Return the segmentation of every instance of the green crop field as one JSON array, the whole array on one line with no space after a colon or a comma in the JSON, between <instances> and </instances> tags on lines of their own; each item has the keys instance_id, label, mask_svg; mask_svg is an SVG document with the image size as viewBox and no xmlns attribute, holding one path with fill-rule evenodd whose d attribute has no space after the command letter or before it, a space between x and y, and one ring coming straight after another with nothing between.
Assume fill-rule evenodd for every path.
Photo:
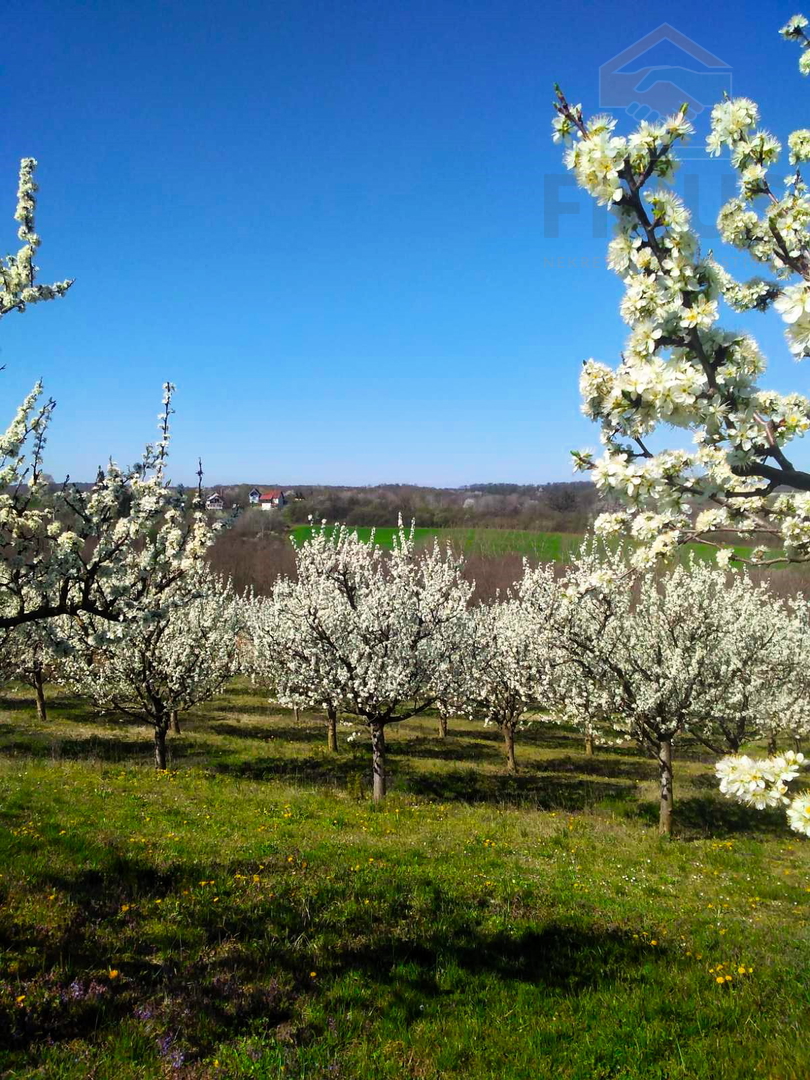
<instances>
[{"instance_id":1,"label":"green crop field","mask_svg":"<svg viewBox=\"0 0 810 1080\"><path fill-rule=\"evenodd\" d=\"M525 555L548 561L565 561L570 551L576 550L581 542L581 537L575 534L533 531L478 528L415 528L415 537L417 544L424 545L434 538L450 544L467 554L471 553L488 555L515 554ZM373 530L376 542L385 548L392 548L397 529L389 527L373 529L360 527L352 530L358 534L363 541L370 541ZM304 541L311 535L311 526L297 526L292 530L297 543Z\"/></svg>"},{"instance_id":2,"label":"green crop field","mask_svg":"<svg viewBox=\"0 0 810 1080\"><path fill-rule=\"evenodd\" d=\"M423 545L435 539L448 543L466 555L475 554L490 556L516 554L544 561L567 562L580 546L583 538L580 534L491 528L415 528L416 544ZM388 526L375 529L359 527L351 529L364 541L368 542L374 532L375 542L386 549L392 547L397 530ZM694 551L700 558L714 558L714 549L708 545L696 544L685 547L684 551ZM311 534L312 526L295 526L291 532L297 543L304 542ZM750 554L751 547L741 545L734 548L735 552L745 557Z\"/></svg>"},{"instance_id":3,"label":"green crop field","mask_svg":"<svg viewBox=\"0 0 810 1080\"><path fill-rule=\"evenodd\" d=\"M327 752L322 718L275 711L249 686L236 682L227 694L184 719L182 735L171 737L171 771L153 772L149 731L52 694L50 721L39 725L24 693L5 693L0 722L0 1076L74 1079L235 1077L368 1080L806 1080L810 1073L807 1021L810 1014L810 843L787 832L782 814L749 811L719 796L709 760L687 744L676 764L676 839L656 837L656 771L653 762L617 747L586 757L572 733L541 723L518 735L519 775L506 777L497 733L478 724L453 720L443 741L429 717L389 730L392 793L380 810L368 801L369 751L364 742Z\"/></svg>"}]
</instances>

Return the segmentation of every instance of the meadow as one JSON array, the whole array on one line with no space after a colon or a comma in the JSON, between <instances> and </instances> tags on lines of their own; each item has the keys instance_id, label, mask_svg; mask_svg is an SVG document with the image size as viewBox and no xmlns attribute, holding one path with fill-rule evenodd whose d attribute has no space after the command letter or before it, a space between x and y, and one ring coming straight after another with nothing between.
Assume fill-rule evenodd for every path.
<instances>
[{"instance_id":1,"label":"meadow","mask_svg":"<svg viewBox=\"0 0 810 1080\"><path fill-rule=\"evenodd\" d=\"M53 689L48 722L38 723L26 690L5 688L0 718L0 1077L235 1077L462 1080L610 1080L802 1080L810 1074L810 1049L805 1038L810 1007L810 844L786 831L783 814L750 812L718 795L709 757L685 743L676 764L676 838L658 840L655 764L630 750L612 746L586 758L578 736L558 725L536 724L518 736L519 775L507 777L498 732L468 721L451 720L447 739L439 739L432 716L404 723L388 732L392 792L379 810L369 803L369 750L363 741L328 753L322 716L293 717L238 680L226 694L183 718L165 775L153 771L149 730L95 711Z\"/></svg>"},{"instance_id":2,"label":"meadow","mask_svg":"<svg viewBox=\"0 0 810 1080\"><path fill-rule=\"evenodd\" d=\"M568 563L579 549L584 539L582 534L544 531L480 527L458 528L418 528L414 529L417 546L424 546L434 539L447 543L466 556L476 555L488 558L514 554L545 562ZM376 543L387 550L392 548L397 528L379 527L373 530L369 527L352 527L351 531L356 532L363 541L369 542L373 532ZM705 544L691 544L679 549L678 558L686 558L686 553L693 552L701 558L713 559L715 549ZM296 543L304 541L311 535L312 525L298 525L289 530ZM752 546L734 545L734 552L748 558Z\"/></svg>"}]
</instances>

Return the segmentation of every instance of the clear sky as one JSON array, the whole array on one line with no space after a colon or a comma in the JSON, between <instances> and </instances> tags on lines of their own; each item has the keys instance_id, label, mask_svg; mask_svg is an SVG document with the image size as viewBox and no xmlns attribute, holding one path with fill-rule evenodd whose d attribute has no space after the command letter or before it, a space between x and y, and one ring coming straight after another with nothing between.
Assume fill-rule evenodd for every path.
<instances>
[{"instance_id":1,"label":"clear sky","mask_svg":"<svg viewBox=\"0 0 810 1080\"><path fill-rule=\"evenodd\" d=\"M129 463L153 434L164 379L178 384L171 476L188 483L202 455L208 483L542 482L571 478L568 449L596 443L596 430L579 414L578 366L589 355L614 363L626 332L616 313L621 284L604 266L605 242L587 197L561 187L560 151L549 140L553 81L592 112L600 108L600 67L666 21L726 65L682 76L694 96L732 76L733 91L759 100L764 122L780 137L810 121L810 83L797 73L798 50L776 34L794 6L743 1L545 4L537 0L236 0L226 5L208 0L33 0L4 22L0 56L4 119L0 148L0 249L14 250L13 195L19 157L39 158L41 281L76 277L69 298L3 319L0 347L7 415L38 374L58 401L46 466L54 475L88 479L108 456ZM807 391L807 373L789 361L776 316L751 317L772 364L770 385ZM694 161L683 167L711 236L727 163ZM657 45L656 66L685 66L677 47ZM557 215L558 203L574 203L574 214Z\"/></svg>"}]
</instances>

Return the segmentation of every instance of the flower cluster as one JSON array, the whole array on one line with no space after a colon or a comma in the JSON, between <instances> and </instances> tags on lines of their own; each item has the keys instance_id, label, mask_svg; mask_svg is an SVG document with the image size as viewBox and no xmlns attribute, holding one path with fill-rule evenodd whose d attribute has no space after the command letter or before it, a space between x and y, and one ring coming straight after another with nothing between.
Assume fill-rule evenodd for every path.
<instances>
[{"instance_id":1,"label":"flower cluster","mask_svg":"<svg viewBox=\"0 0 810 1080\"><path fill-rule=\"evenodd\" d=\"M716 773L720 781L720 789L723 794L744 804L760 809L779 806L787 806L787 816L790 828L810 837L810 792L805 791L790 798L789 786L796 778L805 762L803 753L788 752L762 759L753 759L745 755L734 755L723 758L716 764Z\"/></svg>"},{"instance_id":2,"label":"flower cluster","mask_svg":"<svg viewBox=\"0 0 810 1080\"><path fill-rule=\"evenodd\" d=\"M719 323L722 301L738 311L774 309L785 320L787 344L798 359L810 354L810 195L799 171L790 176L784 192L775 191L769 173L781 153L780 141L760 126L758 105L746 98L728 99L714 106L707 148L711 154L728 153L739 178L739 193L722 208L717 223L723 240L747 253L769 273L740 283L710 254L703 255L687 206L666 184L677 168L675 150L692 133L684 111L654 124L644 121L629 136L618 135L612 118L586 119L581 106L571 106L558 87L553 138L568 143L564 161L582 187L610 209L617 223L608 251L608 264L625 282L620 314L630 329L620 363L614 368L592 359L584 364L580 380L584 414L601 425L602 458L589 453L575 453L576 468L591 471L600 491L625 503L627 511L599 527L627 532L641 514L654 524L638 536L649 552L638 556L639 566L670 553L673 545L701 538L725 546L723 534L766 535L778 550L769 560L810 561L810 516L802 503L784 491L810 492L810 474L797 469L790 460L790 443L810 430L810 399L760 388L766 364L757 344L749 335L723 329ZM692 433L693 449L652 451L647 442L665 424ZM787 138L791 164L797 167L810 158L810 130L798 129ZM798 15L781 32L807 49L806 20ZM704 507L719 511L710 519L702 514ZM728 549L731 561L741 561L740 553Z\"/></svg>"},{"instance_id":3,"label":"flower cluster","mask_svg":"<svg viewBox=\"0 0 810 1080\"><path fill-rule=\"evenodd\" d=\"M787 40L793 41L799 44L802 50L799 62L799 69L803 75L810 74L810 40L805 29L808 24L807 18L801 14L797 14L789 19L779 32Z\"/></svg>"},{"instance_id":4,"label":"flower cluster","mask_svg":"<svg viewBox=\"0 0 810 1080\"><path fill-rule=\"evenodd\" d=\"M18 237L22 244L16 255L10 255L0 260L0 317L14 310L23 311L30 304L63 296L73 283L70 279L48 285L40 285L35 282L37 268L33 261L41 240L35 229L36 194L37 186L34 180L34 173L37 163L34 158L24 158L20 165L17 204L14 217L18 224Z\"/></svg>"}]
</instances>

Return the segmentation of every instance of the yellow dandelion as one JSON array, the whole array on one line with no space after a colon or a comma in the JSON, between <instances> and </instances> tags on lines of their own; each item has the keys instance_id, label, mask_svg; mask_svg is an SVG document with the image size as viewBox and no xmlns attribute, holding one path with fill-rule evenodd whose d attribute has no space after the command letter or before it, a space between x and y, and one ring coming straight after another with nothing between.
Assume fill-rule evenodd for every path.
<instances>
[{"instance_id":1,"label":"yellow dandelion","mask_svg":"<svg viewBox=\"0 0 810 1080\"><path fill-rule=\"evenodd\" d=\"M120 973L118 969L112 969L111 967L108 971L109 978L113 980L118 978Z\"/></svg>"}]
</instances>

